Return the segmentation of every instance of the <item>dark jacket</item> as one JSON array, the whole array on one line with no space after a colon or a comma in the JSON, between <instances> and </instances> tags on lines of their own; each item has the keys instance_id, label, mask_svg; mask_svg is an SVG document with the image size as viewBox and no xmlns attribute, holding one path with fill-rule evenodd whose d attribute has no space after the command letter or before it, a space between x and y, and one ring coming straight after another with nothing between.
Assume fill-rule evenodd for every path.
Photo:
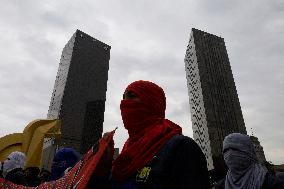
<instances>
[{"instance_id":1,"label":"dark jacket","mask_svg":"<svg viewBox=\"0 0 284 189\"><path fill-rule=\"evenodd\" d=\"M7 174L5 178L5 180L9 181L15 184L27 186L27 181L26 183L25 175L22 169L21 168L18 168L14 169L7 173Z\"/></svg>"},{"instance_id":2,"label":"dark jacket","mask_svg":"<svg viewBox=\"0 0 284 189\"><path fill-rule=\"evenodd\" d=\"M169 140L156 156L153 157L152 161L139 171L126 180L121 182L117 182L112 180L108 183L112 185L102 186L102 180L94 179L90 180L97 180L97 183L92 183L99 188L124 189L192 189L206 189L210 188L209 179L206 160L204 155L199 147L191 138L181 135L175 135ZM94 185L91 186L95 189Z\"/></svg>"},{"instance_id":3,"label":"dark jacket","mask_svg":"<svg viewBox=\"0 0 284 189\"><path fill-rule=\"evenodd\" d=\"M40 185L41 181L39 177L40 169L37 167L27 167L25 170L26 179L28 186L32 187L36 187L36 186Z\"/></svg>"},{"instance_id":4,"label":"dark jacket","mask_svg":"<svg viewBox=\"0 0 284 189\"><path fill-rule=\"evenodd\" d=\"M284 187L283 183L278 179L274 176L269 173L268 173L265 175L265 179L263 184L262 189L283 189ZM215 185L214 189L225 189L225 178L224 178Z\"/></svg>"},{"instance_id":5,"label":"dark jacket","mask_svg":"<svg viewBox=\"0 0 284 189\"><path fill-rule=\"evenodd\" d=\"M27 186L34 187L39 186L41 183L41 181L39 177L37 177L33 178L26 179L27 181Z\"/></svg>"},{"instance_id":6,"label":"dark jacket","mask_svg":"<svg viewBox=\"0 0 284 189\"><path fill-rule=\"evenodd\" d=\"M35 175L36 176L30 177L32 176L26 177L26 179L27 185L31 187L35 187L40 185L41 183L41 181L39 177Z\"/></svg>"}]
</instances>

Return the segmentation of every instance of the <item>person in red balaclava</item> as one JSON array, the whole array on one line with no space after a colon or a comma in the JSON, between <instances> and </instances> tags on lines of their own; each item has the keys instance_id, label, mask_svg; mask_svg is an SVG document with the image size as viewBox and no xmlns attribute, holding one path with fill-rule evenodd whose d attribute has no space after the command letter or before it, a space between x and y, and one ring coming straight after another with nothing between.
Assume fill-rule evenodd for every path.
<instances>
[{"instance_id":1,"label":"person in red balaclava","mask_svg":"<svg viewBox=\"0 0 284 189\"><path fill-rule=\"evenodd\" d=\"M182 130L180 126L165 118L166 102L166 98L163 89L157 85L149 81L144 81L140 80L132 83L125 90L120 106L122 119L125 127L128 131L129 137L125 144L120 154L113 162L111 174L111 189L174 189L188 189L192 188L197 189L205 189L210 188L209 179L206 160L204 155L198 145L190 138L182 135Z\"/></svg>"}]
</instances>

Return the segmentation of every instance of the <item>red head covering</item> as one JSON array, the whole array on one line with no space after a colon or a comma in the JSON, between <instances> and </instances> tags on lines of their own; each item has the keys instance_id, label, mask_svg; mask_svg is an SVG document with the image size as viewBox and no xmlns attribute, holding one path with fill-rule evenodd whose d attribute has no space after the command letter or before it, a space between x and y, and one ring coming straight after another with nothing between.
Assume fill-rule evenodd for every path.
<instances>
[{"instance_id":1,"label":"red head covering","mask_svg":"<svg viewBox=\"0 0 284 189\"><path fill-rule=\"evenodd\" d=\"M139 80L132 83L125 89L134 93L140 100L122 100L120 105L122 118L126 129L128 129L129 137L125 144L121 153L113 163L112 175L115 180L122 180L130 176L142 168L151 161L153 157L174 134L181 134L182 130L179 126L165 118L166 100L164 92L162 88L152 82Z\"/></svg>"}]
</instances>

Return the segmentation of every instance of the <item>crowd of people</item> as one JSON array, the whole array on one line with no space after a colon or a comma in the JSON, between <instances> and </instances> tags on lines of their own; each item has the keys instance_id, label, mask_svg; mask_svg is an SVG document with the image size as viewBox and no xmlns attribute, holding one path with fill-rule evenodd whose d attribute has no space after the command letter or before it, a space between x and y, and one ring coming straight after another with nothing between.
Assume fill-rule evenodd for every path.
<instances>
[{"instance_id":1,"label":"crowd of people","mask_svg":"<svg viewBox=\"0 0 284 189\"><path fill-rule=\"evenodd\" d=\"M166 102L165 94L162 88L152 82L139 80L132 83L127 87L123 95L120 106L122 119L129 136L120 154L114 160L111 150L106 151L96 170L92 177L87 184L87 188L98 189L208 189L212 188L219 189L284 189L284 185L283 174L279 173L276 175L271 173L265 166L260 164L257 159L253 144L248 135L237 133L233 133L225 137L223 144L223 158L227 168L226 176L218 181L210 179L210 175L207 169L207 164L205 156L196 142L189 137L183 135L181 127L173 122L165 118ZM41 183L59 179L65 175L80 160L80 156L73 148L62 148L56 152L51 168L51 172L34 167L24 168L26 156L20 152L12 152L2 164L1 175L4 179L20 185L31 186L37 186Z\"/></svg>"},{"instance_id":2,"label":"crowd of people","mask_svg":"<svg viewBox=\"0 0 284 189\"><path fill-rule=\"evenodd\" d=\"M42 183L51 181L59 179L79 161L80 157L79 153L77 153L74 149L70 148L63 148L58 150L55 155L51 167L51 171L44 169L40 170L40 168L36 167L30 167L24 168L25 164L26 156L24 153L17 151L13 152L7 156L6 160L1 163L1 171L0 177L15 184L32 187L36 187Z\"/></svg>"}]
</instances>

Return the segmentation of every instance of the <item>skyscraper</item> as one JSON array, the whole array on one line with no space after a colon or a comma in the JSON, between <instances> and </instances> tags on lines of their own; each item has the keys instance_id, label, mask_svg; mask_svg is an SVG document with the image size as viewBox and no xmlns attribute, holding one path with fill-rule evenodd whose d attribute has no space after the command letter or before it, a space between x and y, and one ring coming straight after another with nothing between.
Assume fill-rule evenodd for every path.
<instances>
[{"instance_id":1,"label":"skyscraper","mask_svg":"<svg viewBox=\"0 0 284 189\"><path fill-rule=\"evenodd\" d=\"M82 154L84 153L101 137L103 129L104 115L106 95L108 75L110 52L111 47L84 33L78 30L77 30L66 45L63 50L56 79L47 117L50 119L59 119L62 121L61 132L61 138L60 142L62 146L73 147Z\"/></svg>"},{"instance_id":2,"label":"skyscraper","mask_svg":"<svg viewBox=\"0 0 284 189\"><path fill-rule=\"evenodd\" d=\"M258 161L259 162L263 165L266 160L263 148L260 143L257 137L253 136L250 136L250 138L254 146L254 147Z\"/></svg>"},{"instance_id":3,"label":"skyscraper","mask_svg":"<svg viewBox=\"0 0 284 189\"><path fill-rule=\"evenodd\" d=\"M233 132L237 132L246 134L246 130L244 121L232 72L225 45L224 39L220 37L195 29L192 29L190 38L185 57L185 66L189 97L191 116L193 131L193 137L201 148L207 159L208 167L209 170L216 168L222 159L222 144L224 137Z\"/></svg>"}]
</instances>

